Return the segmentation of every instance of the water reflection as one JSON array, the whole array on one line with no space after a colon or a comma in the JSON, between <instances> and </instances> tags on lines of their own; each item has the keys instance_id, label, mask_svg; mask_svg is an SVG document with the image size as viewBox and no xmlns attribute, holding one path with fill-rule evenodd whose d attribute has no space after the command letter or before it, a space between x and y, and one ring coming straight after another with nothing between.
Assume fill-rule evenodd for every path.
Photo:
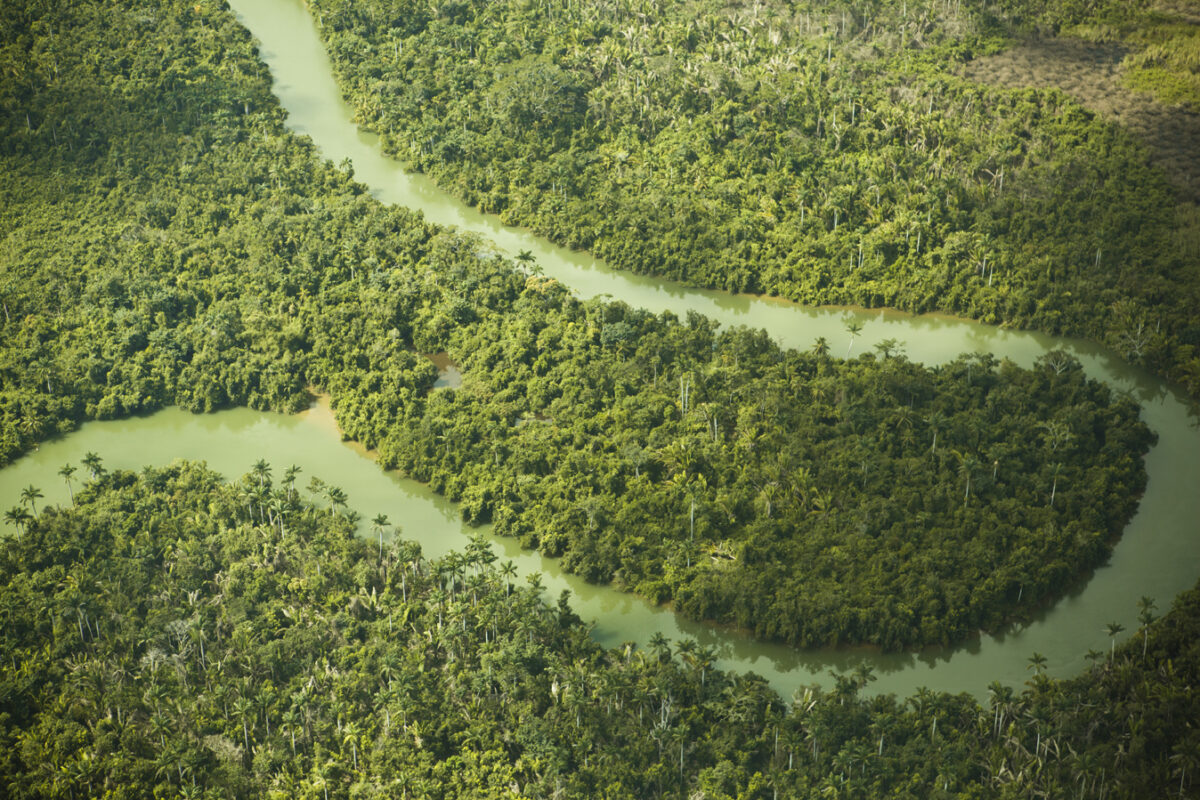
<instances>
[{"instance_id":1,"label":"water reflection","mask_svg":"<svg viewBox=\"0 0 1200 800\"><path fill-rule=\"evenodd\" d=\"M440 352L426 356L438 368L438 376L433 385L433 389L448 388L457 388L461 386L463 381L463 374L459 365L452 360L447 352Z\"/></svg>"}]
</instances>

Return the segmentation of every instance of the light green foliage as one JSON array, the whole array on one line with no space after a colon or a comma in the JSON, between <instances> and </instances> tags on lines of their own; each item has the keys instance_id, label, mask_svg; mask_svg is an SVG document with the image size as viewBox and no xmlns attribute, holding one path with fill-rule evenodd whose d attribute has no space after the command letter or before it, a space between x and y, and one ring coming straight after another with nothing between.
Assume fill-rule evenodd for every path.
<instances>
[{"instance_id":1,"label":"light green foliage","mask_svg":"<svg viewBox=\"0 0 1200 800\"><path fill-rule=\"evenodd\" d=\"M1074 681L1058 682L1036 673L1025 692L995 685L988 704L924 690L907 699L864 697L870 669L839 676L833 691L805 690L786 703L754 676L741 677L713 668L714 652L691 641L602 650L566 602L548 603L537 588L514 585L482 542L439 561L428 561L408 542L389 544L381 561L372 542L353 538L347 517L255 472L227 485L201 467L182 463L165 469L112 473L83 487L72 510L49 508L0 552L0 780L12 797L399 798L664 798L881 797L1069 797L1084 783L1088 792L1116 798L1189 795L1196 785L1195 732L1199 592L1183 596L1180 608L1139 630L1137 638Z\"/></svg>"},{"instance_id":2,"label":"light green foliage","mask_svg":"<svg viewBox=\"0 0 1200 800\"><path fill-rule=\"evenodd\" d=\"M1134 88L1151 92L1165 103L1186 105L1194 112L1200 112L1200 29L1196 25L1171 21L1140 30L1128 38L1145 46L1125 58L1124 64L1129 70L1127 81Z\"/></svg>"}]
</instances>

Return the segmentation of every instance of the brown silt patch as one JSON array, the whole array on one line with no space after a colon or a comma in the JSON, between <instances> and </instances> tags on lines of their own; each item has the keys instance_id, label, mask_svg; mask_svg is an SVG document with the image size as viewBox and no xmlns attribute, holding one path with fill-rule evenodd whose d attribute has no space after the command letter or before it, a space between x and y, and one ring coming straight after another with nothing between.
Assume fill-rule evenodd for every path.
<instances>
[{"instance_id":1,"label":"brown silt patch","mask_svg":"<svg viewBox=\"0 0 1200 800\"><path fill-rule=\"evenodd\" d=\"M1184 200L1200 203L1200 115L1183 107L1163 105L1148 94L1131 90L1124 85L1122 60L1127 52L1120 45L1095 43L1074 39L1056 38L1026 42L997 55L977 59L964 67L963 76L979 82L1009 88L1058 88L1075 99L1087 109L1130 130L1149 146L1152 162L1163 169Z\"/></svg>"}]
</instances>

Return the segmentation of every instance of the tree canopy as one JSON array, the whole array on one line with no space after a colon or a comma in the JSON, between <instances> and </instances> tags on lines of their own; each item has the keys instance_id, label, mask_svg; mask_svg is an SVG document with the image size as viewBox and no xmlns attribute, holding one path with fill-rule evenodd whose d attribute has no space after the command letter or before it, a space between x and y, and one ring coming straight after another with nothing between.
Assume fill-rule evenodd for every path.
<instances>
[{"instance_id":1,"label":"tree canopy","mask_svg":"<svg viewBox=\"0 0 1200 800\"><path fill-rule=\"evenodd\" d=\"M765 798L825 795L852 798L1104 796L1126 798L1192 793L1196 784L1195 743L1198 591L1182 596L1179 608L1156 622L1150 600L1135 640L1099 656L1089 673L1067 682L1045 678L1035 657L1027 690L994 686L987 704L925 689L908 698L869 696L870 670L839 676L834 690L803 690L785 701L758 679L713 669L713 652L688 640L603 650L563 599L546 599L535 582L514 585L485 544L430 562L411 544L395 539L381 553L371 541L355 538L345 510L320 505L259 469L229 484L197 465L179 464L136 474L118 471L88 482L71 508L44 508L21 535L6 538L0 559L0 777L15 797L394 797Z\"/></svg>"},{"instance_id":2,"label":"tree canopy","mask_svg":"<svg viewBox=\"0 0 1200 800\"><path fill-rule=\"evenodd\" d=\"M7 221L4 338L0 348L0 452L7 458L83 420L151 411L171 403L200 412L235 404L294 411L309 403L309 386L328 390L344 432L462 504L463 514L564 560L568 569L673 604L688 616L741 626L798 645L861 641L889 648L953 641L1027 617L1102 561L1133 510L1146 478L1139 458L1151 441L1132 404L1083 377L1075 364L1057 357L1030 371L972 356L936 370L910 363L892 347L848 361L782 350L759 331L717 329L707 319L649 315L617 303L581 303L551 279L526 275L467 236L427 226L413 212L379 205L344 170L316 158L311 146L289 134L248 37L225 13L200 4L148 17L134 4L120 14L89 16L88 7L6 9L6 38L23 43L22 31L47 31L25 44L55 50L26 76L37 91L6 95L6 104L33 114L5 116L3 201ZM461 390L433 390L437 370L423 355L448 350L466 369ZM172 73L184 87L204 82L203 99L162 90ZM565 78L546 65L545 85ZM70 41L49 33L71 28Z\"/></svg>"},{"instance_id":3,"label":"tree canopy","mask_svg":"<svg viewBox=\"0 0 1200 800\"><path fill-rule=\"evenodd\" d=\"M480 0L439 6L395 0L314 0L311 6L346 94L363 124L382 135L387 150L469 202L567 245L594 252L616 267L680 279L694 285L778 295L801 302L951 312L983 321L1088 337L1200 393L1200 330L1193 312L1200 300L1196 216L1177 198L1136 137L1086 111L1061 91L984 86L962 76L962 64L1006 46L1013 32L1087 26L1099 37L1126 36L1132 82L1163 90L1170 100L1197 96L1194 25L1137 3L907 0L773 3ZM516 81L539 82L552 67L580 101L553 126L513 123L511 109L494 99Z\"/></svg>"},{"instance_id":4,"label":"tree canopy","mask_svg":"<svg viewBox=\"0 0 1200 800\"><path fill-rule=\"evenodd\" d=\"M1029 370L975 355L932 369L909 363L894 343L841 360L841 345L786 352L759 332L573 299L563 287L486 253L481 243L372 200L349 173L288 132L250 38L221 3L165 0L0 4L0 463L86 420L145 413L172 403L199 412L236 404L294 412L328 389L345 432L460 502L463 513L563 559L572 570L671 602L684 612L793 642L859 641L889 647L961 639L980 626L994 628L1063 592L1103 558L1141 493L1149 434L1132 407L1055 352ZM856 797L1185 796L1196 787L1197 591L1159 621L1148 597L1132 641L1113 644L1077 679L1051 681L1034 653L1027 691L995 686L987 704L926 690L907 698L869 696L870 671L838 676L835 689L778 698L760 678L712 669L715 654L689 641L601 649L564 597L547 603L536 581L518 585L482 543L432 563L405 541L351 536L353 495L327 475L320 498L273 481L268 463L229 483L196 464L111 473L94 453L64 469L72 506L47 507L36 485L14 497L0 554L0 779L18 797ZM741 289L936 308L1101 336L1150 366L1187 377L1191 330L1163 185L1130 141L1051 93L999 94L943 76L931 65L991 42L975 5L933 1L850 3L828 12L707 6L342 5L314 4L351 92L388 82L368 120L407 120L387 133L395 149L478 201L632 266ZM439 390L428 354L447 351L464 370L462 387ZM1012 114L1011 128L980 113L985 101ZM613 204L589 209L585 175ZM880 79L888 68L908 78L892 93Z\"/></svg>"}]
</instances>

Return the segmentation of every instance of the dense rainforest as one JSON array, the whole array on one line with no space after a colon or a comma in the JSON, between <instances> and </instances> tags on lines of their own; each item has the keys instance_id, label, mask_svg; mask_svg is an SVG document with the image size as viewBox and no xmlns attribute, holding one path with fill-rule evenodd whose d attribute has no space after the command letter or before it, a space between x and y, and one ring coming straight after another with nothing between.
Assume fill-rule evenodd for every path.
<instances>
[{"instance_id":1,"label":"dense rainforest","mask_svg":"<svg viewBox=\"0 0 1200 800\"><path fill-rule=\"evenodd\" d=\"M540 798L955 798L1194 797L1200 763L1199 717L1200 593L1189 592L1158 622L1148 603L1135 638L1096 656L1088 674L1066 681L1047 679L1035 654L1026 690L994 686L987 703L925 690L905 699L867 696L869 669L840 677L834 690L805 690L782 700L760 679L712 669L713 652L688 640L603 650L563 598L544 599L536 575L518 583L482 542L442 560L426 561L412 544L357 539L345 510L314 506L289 471L277 482L266 463L228 485L196 464L107 474L93 461L96 477L76 492L73 507L41 509L0 552L0 773L11 797Z\"/></svg>"},{"instance_id":2,"label":"dense rainforest","mask_svg":"<svg viewBox=\"0 0 1200 800\"><path fill-rule=\"evenodd\" d=\"M460 502L464 515L563 558L569 569L674 603L681 611L791 642L870 642L886 647L955 640L1027 615L1101 563L1146 481L1140 458L1152 440L1130 401L1087 379L1071 358L1053 352L1031 370L973 355L934 369L910 363L894 342L856 354L854 337L787 352L758 332L574 298L561 286L488 253L485 244L371 200L348 166L323 162L309 143L288 133L251 39L221 3L129 0L119 3L3 3L0 16L0 462L84 421L149 412L172 403L199 412L238 404L294 412L311 402L310 388L330 391L344 431ZM996 688L989 707L945 694L867 698L867 672L785 702L757 678L713 671L710 654L687 642L604 652L563 600L548 606L535 587L514 586L484 547L429 564L409 545L353 540L342 493L321 509L264 465L231 485L192 465L107 475L95 459L71 509L39 508L35 486L6 515L10 531L0 551L0 779L13 796L696 796L1142 796L1194 792L1197 596L1139 634L1072 682L1047 680L1035 655L1028 692ZM434 391L437 369L421 354L449 351L466 372L462 388ZM1183 353L1175 320L1162 318L1164 353ZM1171 232L1144 225L1146 254ZM1130 202L1159 202L1151 172L1132 171L1155 190Z\"/></svg>"},{"instance_id":3,"label":"dense rainforest","mask_svg":"<svg viewBox=\"0 0 1200 800\"><path fill-rule=\"evenodd\" d=\"M312 5L345 92L365 126L381 134L390 152L468 201L565 244L590 250L618 267L735 291L771 293L809 304L854 304L957 313L987 322L1089 337L1185 385L1193 395L1200 391L1200 219L1193 200L1182 205L1137 138L1091 114L1061 91L984 86L961 75L962 66L1030 31L1072 30L1129 47L1129 82L1200 110L1200 75L1194 19L1143 1L1046 3L1023 0L854 0L844 3L576 0L428 3L405 0L313 0Z\"/></svg>"},{"instance_id":4,"label":"dense rainforest","mask_svg":"<svg viewBox=\"0 0 1200 800\"><path fill-rule=\"evenodd\" d=\"M1141 460L1149 436L1126 400L1110 404L1108 389L1085 379L1075 362L1054 353L1030 372L974 355L931 370L884 351L849 361L833 360L819 342L814 353L781 353L764 335L743 331L716 333L696 317L685 327L614 304L587 309L550 294L528 293L516 306L523 314L493 318L453 337L450 347L466 371L463 389L434 392L417 415L386 414L386 379L375 366L344 370L332 387L351 380L359 391L335 404L344 431L380 450L381 459L461 501L464 516L564 560L563 567L597 582L611 580L695 618L731 623L765 637L802 645L863 640L890 648L961 639L977 629L999 629L1007 614L1027 614L1081 569L1102 561L1145 485Z\"/></svg>"},{"instance_id":5,"label":"dense rainforest","mask_svg":"<svg viewBox=\"0 0 1200 800\"><path fill-rule=\"evenodd\" d=\"M890 344L847 361L819 341L810 353L785 352L760 333L635 311L618 303L580 302L555 282L522 273L469 237L431 228L410 212L384 207L288 133L247 35L225 14L188 6L181 14L111 13L100 31L85 10L5 12L28 71L7 99L3 203L6 221L2 412L4 458L80 421L148 411L173 403L199 412L234 404L294 411L309 402L309 385L329 390L343 431L458 501L469 521L490 522L594 581L613 581L697 618L739 625L763 636L799 644L869 642L888 648L959 640L1028 616L1102 561L1137 504L1150 436L1130 401L1085 378L1071 358L1053 353L1032 371L974 356L937 369L911 364ZM420 354L447 350L467 372L462 389L431 392L437 369ZM123 51L100 43L123 39L137 44ZM20 31L46 32L21 45Z\"/></svg>"}]
</instances>

